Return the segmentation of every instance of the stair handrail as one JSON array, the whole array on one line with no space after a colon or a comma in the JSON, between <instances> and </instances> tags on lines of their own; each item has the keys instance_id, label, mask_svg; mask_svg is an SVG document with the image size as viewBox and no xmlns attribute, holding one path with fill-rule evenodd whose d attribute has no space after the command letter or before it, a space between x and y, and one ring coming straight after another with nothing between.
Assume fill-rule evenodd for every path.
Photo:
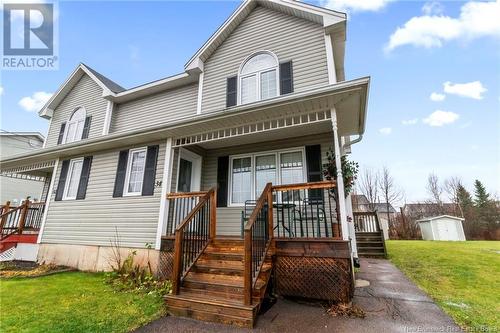
<instances>
[{"instance_id":1,"label":"stair handrail","mask_svg":"<svg viewBox=\"0 0 500 333\"><path fill-rule=\"evenodd\" d=\"M10 202L7 202L6 207L3 207L4 213L0 215L0 240L2 240L13 234L22 234L24 226L26 220L27 212L29 208L30 202L29 200L25 200L22 204L17 207L10 209ZM9 226L5 227L8 222Z\"/></svg>"},{"instance_id":2,"label":"stair handrail","mask_svg":"<svg viewBox=\"0 0 500 333\"><path fill-rule=\"evenodd\" d=\"M175 233L174 254L172 280L172 294L177 295L179 292L181 280L185 277L195 262L215 236L216 228L216 202L217 188L213 187L201 198L199 202L176 228Z\"/></svg>"},{"instance_id":3,"label":"stair handrail","mask_svg":"<svg viewBox=\"0 0 500 333\"><path fill-rule=\"evenodd\" d=\"M272 190L272 183L267 183L258 200L253 211L244 228L244 305L252 305L252 295L254 287L265 260L268 251L272 243L273 235L273 220L272 207L273 203Z\"/></svg>"}]
</instances>

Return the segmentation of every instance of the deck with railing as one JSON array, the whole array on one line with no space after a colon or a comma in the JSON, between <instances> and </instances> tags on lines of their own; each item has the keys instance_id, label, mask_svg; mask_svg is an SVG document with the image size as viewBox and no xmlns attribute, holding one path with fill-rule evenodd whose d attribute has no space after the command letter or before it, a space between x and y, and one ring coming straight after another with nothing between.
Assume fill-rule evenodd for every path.
<instances>
[{"instance_id":1,"label":"deck with railing","mask_svg":"<svg viewBox=\"0 0 500 333\"><path fill-rule=\"evenodd\" d=\"M166 297L170 313L211 321L223 322L252 327L268 285L273 268L282 275L287 274L278 285L283 294L294 296L308 296L315 289L314 297L330 300L337 299L344 301L352 294L352 283L349 241L342 240L342 231L337 217L336 188L334 181L283 185L267 184L258 198L242 208L242 234L230 238L216 237L217 210L216 206L217 188L203 192L167 194L168 205L167 240L174 243L170 248L173 267L171 277L173 284L172 295ZM321 279L322 285L315 282L317 278ZM311 272L304 275L308 266ZM272 259L280 252L277 260Z\"/></svg>"},{"instance_id":2,"label":"deck with railing","mask_svg":"<svg viewBox=\"0 0 500 333\"><path fill-rule=\"evenodd\" d=\"M45 202L32 202L26 199L20 206L11 206L9 201L1 207L0 224L0 240L3 240L14 234L20 235L24 233L36 233L40 230L44 212L45 210Z\"/></svg>"}]
</instances>

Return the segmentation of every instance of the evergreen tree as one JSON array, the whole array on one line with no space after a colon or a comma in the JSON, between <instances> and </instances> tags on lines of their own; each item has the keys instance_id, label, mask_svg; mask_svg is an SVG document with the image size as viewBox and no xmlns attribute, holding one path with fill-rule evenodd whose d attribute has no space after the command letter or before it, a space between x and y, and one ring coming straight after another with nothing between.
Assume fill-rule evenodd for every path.
<instances>
[{"instance_id":1,"label":"evergreen tree","mask_svg":"<svg viewBox=\"0 0 500 333\"><path fill-rule=\"evenodd\" d=\"M489 194L487 193L486 189L482 183L478 180L475 180L474 185L475 191L474 189L475 199L475 205L479 208L487 208L490 202Z\"/></svg>"},{"instance_id":2,"label":"evergreen tree","mask_svg":"<svg viewBox=\"0 0 500 333\"><path fill-rule=\"evenodd\" d=\"M464 231L467 239L470 239L474 237L479 234L476 221L477 219L473 200L471 195L461 183L457 188L457 199L460 210L463 218L465 219L464 224Z\"/></svg>"}]
</instances>

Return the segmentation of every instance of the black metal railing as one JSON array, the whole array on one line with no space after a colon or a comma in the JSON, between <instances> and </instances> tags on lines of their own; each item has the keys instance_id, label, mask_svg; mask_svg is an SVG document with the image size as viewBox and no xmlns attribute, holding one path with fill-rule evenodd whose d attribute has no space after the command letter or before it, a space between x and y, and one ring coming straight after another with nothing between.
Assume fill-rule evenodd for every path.
<instances>
[{"instance_id":1,"label":"black metal railing","mask_svg":"<svg viewBox=\"0 0 500 333\"><path fill-rule=\"evenodd\" d=\"M244 298L245 304L250 305L252 298L252 292L260 272L272 239L273 222L271 213L273 204L272 195L272 184L268 183L256 203L255 207L246 224L244 230Z\"/></svg>"},{"instance_id":2,"label":"black metal railing","mask_svg":"<svg viewBox=\"0 0 500 333\"><path fill-rule=\"evenodd\" d=\"M321 182L273 186L273 198L274 202L273 206L274 224L274 236L280 238L323 238L327 237L337 238L341 238L341 229L337 217L337 208L335 196L335 183L330 181Z\"/></svg>"},{"instance_id":3,"label":"black metal railing","mask_svg":"<svg viewBox=\"0 0 500 333\"><path fill-rule=\"evenodd\" d=\"M39 202L35 203L31 203L28 208L26 218L24 225L24 230L40 230L43 217L43 216L45 209L45 203L43 202Z\"/></svg>"},{"instance_id":4,"label":"black metal railing","mask_svg":"<svg viewBox=\"0 0 500 333\"><path fill-rule=\"evenodd\" d=\"M199 203L201 198L207 194L207 190L203 192L193 192L171 193L167 194L168 206L168 211L167 226L166 235L174 235L176 227L181 224L188 215L196 206Z\"/></svg>"},{"instance_id":5,"label":"black metal railing","mask_svg":"<svg viewBox=\"0 0 500 333\"><path fill-rule=\"evenodd\" d=\"M180 224L175 228L174 262L173 267L173 281L172 294L178 294L181 282L198 258L203 252L215 234L216 202L216 191L214 187L199 199L198 204L191 210Z\"/></svg>"},{"instance_id":6,"label":"black metal railing","mask_svg":"<svg viewBox=\"0 0 500 333\"><path fill-rule=\"evenodd\" d=\"M377 212L353 212L354 222L355 232L377 232L381 230L379 222Z\"/></svg>"}]
</instances>

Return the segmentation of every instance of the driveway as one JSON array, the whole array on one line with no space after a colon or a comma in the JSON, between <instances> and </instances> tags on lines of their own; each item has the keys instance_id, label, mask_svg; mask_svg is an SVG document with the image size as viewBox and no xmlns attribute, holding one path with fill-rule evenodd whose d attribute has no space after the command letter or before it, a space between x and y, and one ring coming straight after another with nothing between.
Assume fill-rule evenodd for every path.
<instances>
[{"instance_id":1,"label":"driveway","mask_svg":"<svg viewBox=\"0 0 500 333\"><path fill-rule=\"evenodd\" d=\"M356 288L355 295L353 302L365 311L366 315L364 319L358 318L336 317L328 316L320 305L299 303L285 299L279 299L277 303L264 314L259 316L257 324L253 332L350 332L354 333L369 332L434 332L438 331L451 332L460 332L459 327L421 290L406 278L403 273L387 260L379 259L361 259L361 270L356 277L371 282L368 287ZM168 316L155 321L137 330L142 333L165 332L251 332L252 330L235 328L222 325L202 322L194 320Z\"/></svg>"}]
</instances>

